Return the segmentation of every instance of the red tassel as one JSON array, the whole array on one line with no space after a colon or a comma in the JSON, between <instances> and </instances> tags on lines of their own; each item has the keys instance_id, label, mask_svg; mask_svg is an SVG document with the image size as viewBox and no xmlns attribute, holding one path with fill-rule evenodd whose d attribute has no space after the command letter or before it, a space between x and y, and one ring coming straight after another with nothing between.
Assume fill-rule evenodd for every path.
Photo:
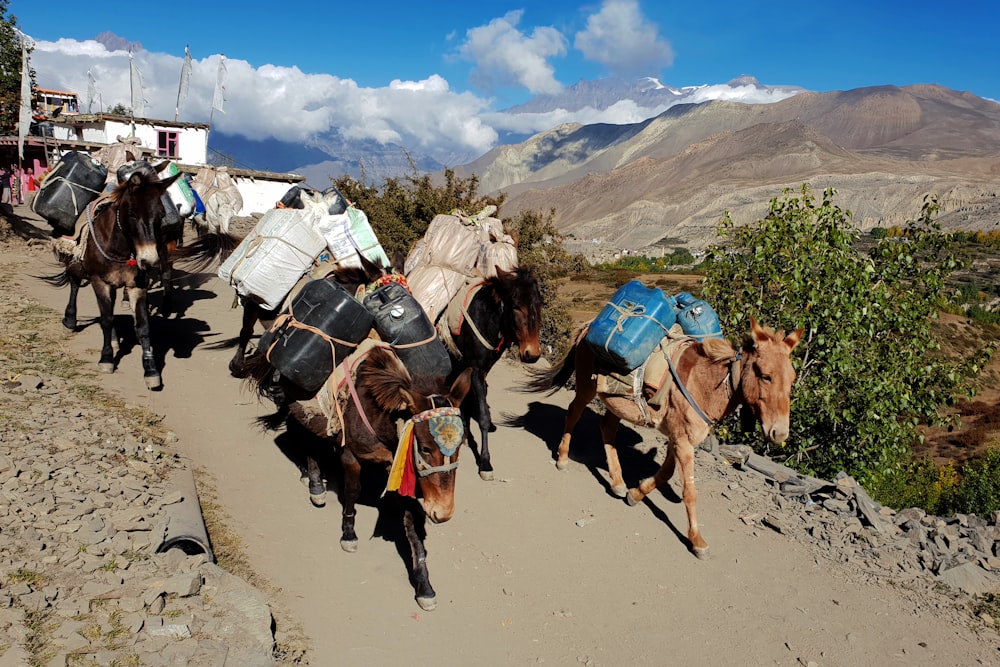
<instances>
[{"instance_id":1,"label":"red tassel","mask_svg":"<svg viewBox=\"0 0 1000 667\"><path fill-rule=\"evenodd\" d=\"M138 265L137 259L131 258L126 261L126 265L132 267L134 267Z\"/></svg>"},{"instance_id":2,"label":"red tassel","mask_svg":"<svg viewBox=\"0 0 1000 667\"><path fill-rule=\"evenodd\" d=\"M404 465L403 474L398 492L401 496L415 497L416 475L412 454ZM411 447L416 445L411 443Z\"/></svg>"}]
</instances>

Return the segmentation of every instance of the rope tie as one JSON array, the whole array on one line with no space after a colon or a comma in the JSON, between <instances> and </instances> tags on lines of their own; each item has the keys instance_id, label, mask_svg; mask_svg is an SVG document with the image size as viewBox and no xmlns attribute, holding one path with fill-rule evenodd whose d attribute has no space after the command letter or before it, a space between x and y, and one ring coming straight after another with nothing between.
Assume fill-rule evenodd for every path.
<instances>
[{"instance_id":1,"label":"rope tie","mask_svg":"<svg viewBox=\"0 0 1000 667\"><path fill-rule=\"evenodd\" d=\"M46 177L39 188L39 193L53 183L60 181L67 183L70 187L69 188L70 195L72 199L74 214L78 215L82 212L78 205L76 191L75 187L99 196L101 191L91 189L79 184L74 183L62 176L57 175L53 173Z\"/></svg>"},{"instance_id":2,"label":"rope tie","mask_svg":"<svg viewBox=\"0 0 1000 667\"><path fill-rule=\"evenodd\" d=\"M653 322L663 331L664 335L668 335L668 329L652 316L646 314L646 308L644 305L631 302L627 302L623 305L619 305L609 301L606 305L611 307L618 314L614 326L609 333L603 345L605 351L610 353L609 346L614 335L624 333L624 327L627 321L633 318L640 318L649 320Z\"/></svg>"},{"instance_id":3,"label":"rope tie","mask_svg":"<svg viewBox=\"0 0 1000 667\"><path fill-rule=\"evenodd\" d=\"M247 241L246 251L234 264L231 275L236 275L239 269L244 262L253 257L267 239L274 239L284 244L300 254L304 257L310 260L314 259L312 254L279 236L265 235L257 235Z\"/></svg>"}]
</instances>

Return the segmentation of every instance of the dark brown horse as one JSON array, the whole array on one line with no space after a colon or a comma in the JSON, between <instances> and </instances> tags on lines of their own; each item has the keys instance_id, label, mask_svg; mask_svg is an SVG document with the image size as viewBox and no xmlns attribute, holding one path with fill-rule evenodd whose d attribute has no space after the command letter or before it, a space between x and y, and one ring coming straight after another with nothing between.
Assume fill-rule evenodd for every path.
<instances>
[{"instance_id":1,"label":"dark brown horse","mask_svg":"<svg viewBox=\"0 0 1000 667\"><path fill-rule=\"evenodd\" d=\"M633 398L599 393L597 376L605 373L597 365L595 355L580 334L562 364L535 375L526 391L553 391L566 385L575 372L576 394L567 411L563 435L558 448L557 467L566 468L572 433L584 410L595 396L599 397L607 409L601 421L601 430L613 492L634 506L658 486L668 483L679 464L684 502L689 522L688 537L692 552L701 559L708 556L708 546L700 532L696 515L697 492L695 487L694 464L694 446L705 439L714 425L741 406L746 409L762 424L765 438L771 442L783 442L790 432L790 391L796 376L789 357L805 330L799 329L787 336L761 327L751 317L751 330L738 350L724 339L709 339L689 345L674 363L675 379L661 406L639 405ZM654 427L668 438L668 448L664 462L653 477L642 480L636 488L626 489L615 445L618 424L622 419L634 424Z\"/></svg>"},{"instance_id":2,"label":"dark brown horse","mask_svg":"<svg viewBox=\"0 0 1000 667\"><path fill-rule=\"evenodd\" d=\"M495 430L487 400L487 375L499 359L512 345L516 345L522 362L532 364L540 357L540 333L543 299L536 275L531 268L518 268L509 272L497 268L497 275L469 285L455 296L439 325L449 327L444 336L452 358L453 376L467 369L473 369L471 398L463 404L462 412L467 431L472 418L478 423L480 432L478 468L481 479L493 480L493 471L488 444L488 433Z\"/></svg>"},{"instance_id":3,"label":"dark brown horse","mask_svg":"<svg viewBox=\"0 0 1000 667\"><path fill-rule=\"evenodd\" d=\"M181 174L160 181L154 173L137 171L124 180L108 197L93 202L85 211L86 221L76 255L59 254L65 272L48 280L54 285L70 285L70 297L64 314L63 325L71 330L76 328L77 296L80 287L88 280L94 289L100 312L100 324L104 339L99 364L100 371L109 373L115 371L115 353L113 344L117 342L113 326L115 302L118 288L123 290L132 307L137 338L142 350L142 363L147 388L158 389L162 386L160 372L156 365L150 339L147 293L154 276L167 269L168 243L172 236L163 229L163 223L172 213L164 204L166 190Z\"/></svg>"},{"instance_id":4,"label":"dark brown horse","mask_svg":"<svg viewBox=\"0 0 1000 667\"><path fill-rule=\"evenodd\" d=\"M436 594L430 583L422 532L423 516L438 524L450 520L455 510L454 492L460 447L466 438L459 407L469 390L471 370L460 374L450 386L444 377L412 377L391 349L382 343L348 359L356 374L348 398L335 413L318 409L314 405L287 399L295 389L287 387L277 413L259 421L274 429L288 418L293 419L331 447L338 450L343 476L341 495L342 511L341 547L349 553L357 550L358 540L355 530L356 505L361 493L362 464L374 464L390 470L390 491L398 492L403 502L403 527L411 558L410 573L418 604L427 611L436 607ZM310 453L307 457L309 490L315 505L321 506L325 485L316 457ZM274 396L272 372L261 366L260 355L251 360L251 381L260 393ZM351 371L349 367L344 382L350 383ZM397 428L397 421L405 421L404 428Z\"/></svg>"}]
</instances>

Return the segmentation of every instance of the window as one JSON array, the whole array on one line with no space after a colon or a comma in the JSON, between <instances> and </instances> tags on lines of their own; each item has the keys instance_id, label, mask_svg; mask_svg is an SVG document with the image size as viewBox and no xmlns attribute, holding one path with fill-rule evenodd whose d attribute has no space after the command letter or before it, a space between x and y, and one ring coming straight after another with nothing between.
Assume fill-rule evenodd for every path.
<instances>
[{"instance_id":1,"label":"window","mask_svg":"<svg viewBox=\"0 0 1000 667\"><path fill-rule=\"evenodd\" d=\"M179 158L178 147L179 140L178 137L178 132L174 131L158 131L158 140L157 157Z\"/></svg>"}]
</instances>

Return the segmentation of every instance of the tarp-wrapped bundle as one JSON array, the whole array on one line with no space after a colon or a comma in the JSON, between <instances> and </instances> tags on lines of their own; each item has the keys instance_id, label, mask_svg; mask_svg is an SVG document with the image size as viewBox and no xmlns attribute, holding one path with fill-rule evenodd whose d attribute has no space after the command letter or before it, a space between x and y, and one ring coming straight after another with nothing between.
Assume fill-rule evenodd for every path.
<instances>
[{"instance_id":1,"label":"tarp-wrapped bundle","mask_svg":"<svg viewBox=\"0 0 1000 667\"><path fill-rule=\"evenodd\" d=\"M218 275L234 287L239 295L251 299L266 309L273 310L280 306L291 289L307 271L326 248L326 240L315 228L311 219L297 209L272 209L265 214L253 229L219 268Z\"/></svg>"},{"instance_id":2,"label":"tarp-wrapped bundle","mask_svg":"<svg viewBox=\"0 0 1000 667\"><path fill-rule=\"evenodd\" d=\"M424 308L432 322L437 322L449 301L453 298L469 276L494 277L498 266L507 272L517 268L517 252L513 238L505 233L501 221L493 216L496 206L489 206L474 216L468 216L458 209L451 214L438 214L431 222L423 238L416 244L407 257L404 269L413 294Z\"/></svg>"},{"instance_id":3,"label":"tarp-wrapped bundle","mask_svg":"<svg viewBox=\"0 0 1000 667\"><path fill-rule=\"evenodd\" d=\"M87 205L97 198L104 190L108 173L106 168L99 162L80 152L70 151L61 157L59 161L46 176L31 204L31 210L44 219L57 231L65 235L72 235L77 221Z\"/></svg>"},{"instance_id":4,"label":"tarp-wrapped bundle","mask_svg":"<svg viewBox=\"0 0 1000 667\"><path fill-rule=\"evenodd\" d=\"M228 173L227 166L218 167L207 166L200 168L192 180L191 185L198 193L204 206L203 222L210 231L220 231L228 234L230 219L238 214L243 207L243 199L235 183Z\"/></svg>"},{"instance_id":5,"label":"tarp-wrapped bundle","mask_svg":"<svg viewBox=\"0 0 1000 667\"><path fill-rule=\"evenodd\" d=\"M359 255L363 255L379 267L387 267L390 263L388 257L375 234L365 213L354 206L348 206L343 213L322 215L315 222L316 228L326 241L327 246L339 265L361 268L362 264Z\"/></svg>"}]
</instances>

